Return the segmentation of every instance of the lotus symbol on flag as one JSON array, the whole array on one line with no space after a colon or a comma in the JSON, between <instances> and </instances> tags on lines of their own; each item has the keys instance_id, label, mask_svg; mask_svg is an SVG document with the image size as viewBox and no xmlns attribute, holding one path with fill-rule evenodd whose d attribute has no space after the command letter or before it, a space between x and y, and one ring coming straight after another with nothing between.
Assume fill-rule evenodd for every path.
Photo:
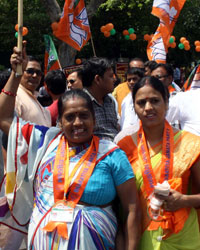
<instances>
[{"instance_id":1,"label":"lotus symbol on flag","mask_svg":"<svg viewBox=\"0 0 200 250\"><path fill-rule=\"evenodd\" d=\"M81 29L78 25L74 24L74 16L73 14L69 14L70 31L70 35L71 39L72 39L77 43L78 43L81 48L83 44L83 39L86 40L87 38L87 34L88 34L85 30ZM75 18L81 22L83 26L89 26L87 15L86 8L83 8L83 9L79 15L75 17Z\"/></svg>"},{"instance_id":2,"label":"lotus symbol on flag","mask_svg":"<svg viewBox=\"0 0 200 250\"><path fill-rule=\"evenodd\" d=\"M177 13L177 10L173 7L172 7L169 12L170 20L170 24L176 15Z\"/></svg>"},{"instance_id":3,"label":"lotus symbol on flag","mask_svg":"<svg viewBox=\"0 0 200 250\"><path fill-rule=\"evenodd\" d=\"M149 60L154 60L158 63L166 63L166 56L168 52L169 43L170 35L172 34L174 27L176 23L181 10L186 0L153 0L152 14L160 19L160 23L153 37L149 42L147 48L147 53Z\"/></svg>"},{"instance_id":4,"label":"lotus symbol on flag","mask_svg":"<svg viewBox=\"0 0 200 250\"><path fill-rule=\"evenodd\" d=\"M56 59L54 55L51 55L48 60L48 63L52 63L50 62L53 61Z\"/></svg>"}]
</instances>

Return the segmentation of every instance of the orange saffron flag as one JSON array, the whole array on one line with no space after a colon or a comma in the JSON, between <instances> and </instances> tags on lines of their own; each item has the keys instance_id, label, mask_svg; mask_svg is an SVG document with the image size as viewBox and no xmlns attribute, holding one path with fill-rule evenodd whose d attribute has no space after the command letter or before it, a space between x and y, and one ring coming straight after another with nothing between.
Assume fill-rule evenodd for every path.
<instances>
[{"instance_id":1,"label":"orange saffron flag","mask_svg":"<svg viewBox=\"0 0 200 250\"><path fill-rule=\"evenodd\" d=\"M65 3L62 15L57 27L56 28L53 33L57 38L63 41L71 46L77 50L80 51L90 38L91 36L90 28L86 9L84 2L84 0L65 0Z\"/></svg>"},{"instance_id":2,"label":"orange saffron flag","mask_svg":"<svg viewBox=\"0 0 200 250\"><path fill-rule=\"evenodd\" d=\"M198 64L192 71L191 73L184 84L183 88L182 89L183 91L187 91L191 89L198 88L200 88L200 64Z\"/></svg>"},{"instance_id":3,"label":"orange saffron flag","mask_svg":"<svg viewBox=\"0 0 200 250\"><path fill-rule=\"evenodd\" d=\"M153 4L152 13L152 14L156 16L160 19L160 23L158 28L154 35L154 36L149 43L147 49L147 53L149 60L154 60L159 63L165 63L166 61L166 55L168 51L168 49L169 39L173 31L175 25L178 19L180 12L183 7L186 0L154 0Z\"/></svg>"}]
</instances>

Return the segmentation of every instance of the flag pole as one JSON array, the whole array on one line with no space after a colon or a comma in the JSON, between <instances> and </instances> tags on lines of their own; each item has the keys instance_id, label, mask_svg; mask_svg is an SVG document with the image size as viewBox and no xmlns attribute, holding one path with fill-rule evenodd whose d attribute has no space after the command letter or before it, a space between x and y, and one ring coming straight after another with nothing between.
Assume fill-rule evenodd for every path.
<instances>
[{"instance_id":1,"label":"flag pole","mask_svg":"<svg viewBox=\"0 0 200 250\"><path fill-rule=\"evenodd\" d=\"M59 56L58 59L58 64L60 69L62 70L62 67L60 63Z\"/></svg>"},{"instance_id":2,"label":"flag pole","mask_svg":"<svg viewBox=\"0 0 200 250\"><path fill-rule=\"evenodd\" d=\"M91 42L94 55L95 58L96 56L96 54L93 40L92 33L91 35Z\"/></svg>"},{"instance_id":3,"label":"flag pole","mask_svg":"<svg viewBox=\"0 0 200 250\"><path fill-rule=\"evenodd\" d=\"M21 51L22 53L22 44L23 36L22 38L23 26L23 0L18 0L18 33L17 42L17 46L20 52ZM21 74L22 76L22 64L17 64L16 74L20 76Z\"/></svg>"}]
</instances>

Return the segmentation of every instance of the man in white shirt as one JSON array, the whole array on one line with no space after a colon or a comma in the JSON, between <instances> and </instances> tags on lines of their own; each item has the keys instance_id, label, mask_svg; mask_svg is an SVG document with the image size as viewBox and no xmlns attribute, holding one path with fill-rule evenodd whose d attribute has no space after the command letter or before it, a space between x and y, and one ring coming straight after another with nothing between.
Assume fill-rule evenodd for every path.
<instances>
[{"instance_id":1,"label":"man in white shirt","mask_svg":"<svg viewBox=\"0 0 200 250\"><path fill-rule=\"evenodd\" d=\"M196 67L196 71L192 81L191 86L189 91L177 93L178 94L171 99L170 100L169 105L169 109L166 117L169 122L172 123L176 120L178 120L180 125L180 129L188 131L197 135L200 135L200 66Z\"/></svg>"},{"instance_id":2,"label":"man in white shirt","mask_svg":"<svg viewBox=\"0 0 200 250\"><path fill-rule=\"evenodd\" d=\"M18 116L24 120L32 122L41 125L49 127L51 126L51 117L50 112L41 105L37 99L36 90L40 83L42 75L41 66L37 59L33 57L28 57L28 63L21 79L20 85L18 89L17 94L15 105L15 109ZM11 229L7 235L7 240L5 245L3 249L8 250L19 249L24 238L26 242L26 237L23 233Z\"/></svg>"},{"instance_id":3,"label":"man in white shirt","mask_svg":"<svg viewBox=\"0 0 200 250\"><path fill-rule=\"evenodd\" d=\"M144 75L144 71L139 68L129 68L126 74L126 78L130 91L128 95L123 99L121 106L121 113L120 122L121 130L127 127L134 125L138 123L138 118L134 110L134 108L132 98L132 91L133 87L137 81L138 82Z\"/></svg>"},{"instance_id":4,"label":"man in white shirt","mask_svg":"<svg viewBox=\"0 0 200 250\"><path fill-rule=\"evenodd\" d=\"M15 106L15 110L16 110L18 116L22 118L23 120L32 122L41 125L49 127L51 126L51 118L50 113L46 108L42 107L42 106L37 99L37 94L36 90L40 83L42 75L41 66L39 62L33 57L29 57L27 66L21 79L21 80L17 94Z\"/></svg>"},{"instance_id":5,"label":"man in white shirt","mask_svg":"<svg viewBox=\"0 0 200 250\"><path fill-rule=\"evenodd\" d=\"M169 64L164 64L160 63L155 66L156 67L152 70L151 75L157 78L161 81L162 81L164 85L168 88L170 95L170 97L176 94L176 93L181 91L180 87L173 81L173 74L174 74L172 66Z\"/></svg>"},{"instance_id":6,"label":"man in white shirt","mask_svg":"<svg viewBox=\"0 0 200 250\"><path fill-rule=\"evenodd\" d=\"M169 109L166 117L169 122L172 123L177 120L179 121L180 127L183 130L185 130L200 136L200 89L191 89L191 90L184 92L177 93L177 95L170 99L169 105Z\"/></svg>"}]
</instances>

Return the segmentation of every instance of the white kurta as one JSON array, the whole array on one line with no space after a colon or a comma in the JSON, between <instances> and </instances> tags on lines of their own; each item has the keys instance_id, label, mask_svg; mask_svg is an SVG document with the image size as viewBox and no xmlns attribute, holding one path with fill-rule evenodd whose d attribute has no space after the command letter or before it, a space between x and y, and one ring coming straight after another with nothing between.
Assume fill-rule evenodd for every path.
<instances>
[{"instance_id":1,"label":"white kurta","mask_svg":"<svg viewBox=\"0 0 200 250\"><path fill-rule=\"evenodd\" d=\"M177 93L173 98L170 98L169 108L166 119L171 123L172 123L177 120L178 120L182 130L184 130L188 131L197 135L200 135L200 89L193 89L189 91Z\"/></svg>"},{"instance_id":2,"label":"white kurta","mask_svg":"<svg viewBox=\"0 0 200 250\"><path fill-rule=\"evenodd\" d=\"M121 115L120 122L121 130L126 128L130 126L137 126L138 128L139 120L137 114L135 112L132 97L132 93L130 92L124 99L121 105Z\"/></svg>"}]
</instances>

